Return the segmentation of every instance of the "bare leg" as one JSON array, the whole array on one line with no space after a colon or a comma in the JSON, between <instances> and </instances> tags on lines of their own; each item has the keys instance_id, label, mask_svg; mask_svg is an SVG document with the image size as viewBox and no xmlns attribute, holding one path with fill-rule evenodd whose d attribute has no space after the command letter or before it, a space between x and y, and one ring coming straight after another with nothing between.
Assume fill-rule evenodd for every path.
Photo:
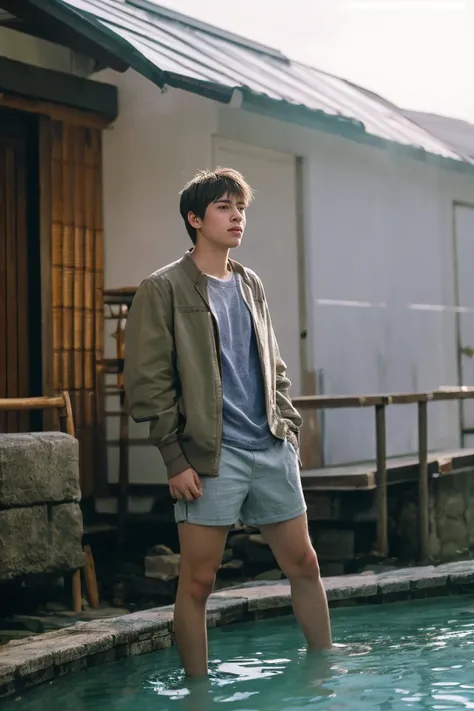
<instances>
[{"instance_id":1,"label":"bare leg","mask_svg":"<svg viewBox=\"0 0 474 711\"><path fill-rule=\"evenodd\" d=\"M262 527L262 534L269 545L280 567L290 581L291 586L292 600L295 615L302 628L310 650L326 650L332 648L331 629L326 595L319 571L318 561L309 536L306 514L294 519L280 523Z\"/></svg>"},{"instance_id":2,"label":"bare leg","mask_svg":"<svg viewBox=\"0 0 474 711\"><path fill-rule=\"evenodd\" d=\"M206 610L207 600L213 589L216 573L221 563L228 531L227 527L212 527L181 523L178 527L179 531L181 558L178 588L174 611L174 633L181 660L187 676L196 677L207 675L208 669Z\"/></svg>"}]
</instances>

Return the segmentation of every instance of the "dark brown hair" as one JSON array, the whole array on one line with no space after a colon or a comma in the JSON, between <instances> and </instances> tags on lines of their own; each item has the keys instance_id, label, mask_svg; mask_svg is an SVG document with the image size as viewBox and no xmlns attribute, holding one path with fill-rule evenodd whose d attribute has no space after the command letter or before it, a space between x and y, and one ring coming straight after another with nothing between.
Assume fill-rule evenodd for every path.
<instances>
[{"instance_id":1,"label":"dark brown hair","mask_svg":"<svg viewBox=\"0 0 474 711\"><path fill-rule=\"evenodd\" d=\"M224 195L241 198L247 206L253 198L253 191L240 172L232 169L219 167L212 171L204 170L198 172L191 181L189 181L180 194L180 213L184 221L188 233L193 243L196 244L197 234L195 229L190 224L188 220L189 211L203 220L207 207L218 200Z\"/></svg>"}]
</instances>

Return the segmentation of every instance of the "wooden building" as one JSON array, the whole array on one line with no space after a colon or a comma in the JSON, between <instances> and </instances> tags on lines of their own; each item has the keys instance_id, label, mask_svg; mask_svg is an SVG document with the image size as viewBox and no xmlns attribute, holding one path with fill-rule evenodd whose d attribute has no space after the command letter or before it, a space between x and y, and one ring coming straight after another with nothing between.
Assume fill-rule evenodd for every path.
<instances>
[{"instance_id":1,"label":"wooden building","mask_svg":"<svg viewBox=\"0 0 474 711\"><path fill-rule=\"evenodd\" d=\"M105 49L88 27L82 33L81 22L64 21L59 11L49 15L38 2L0 0L0 397L17 397L52 393L63 390L70 391L81 450L81 480L83 497L93 495L101 432L100 384L96 374L96 361L101 359L103 350L103 277L104 269L102 201L102 132L117 116L117 92L116 87L86 79L87 68L111 67L122 71L128 66ZM0 414L0 432L16 432L40 428L49 425L26 413ZM65 67L69 71L57 71L54 64ZM30 56L36 63L22 61Z\"/></svg>"}]
</instances>

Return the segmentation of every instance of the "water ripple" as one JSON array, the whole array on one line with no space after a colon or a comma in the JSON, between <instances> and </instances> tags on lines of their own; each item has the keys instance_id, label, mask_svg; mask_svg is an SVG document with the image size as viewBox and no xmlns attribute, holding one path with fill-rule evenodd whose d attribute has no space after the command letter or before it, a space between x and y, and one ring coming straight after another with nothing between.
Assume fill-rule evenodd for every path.
<instances>
[{"instance_id":1,"label":"water ripple","mask_svg":"<svg viewBox=\"0 0 474 711\"><path fill-rule=\"evenodd\" d=\"M305 654L303 636L292 617L212 630L210 636L210 673L208 681L190 683L181 672L177 652L173 649L124 660L104 667L92 668L30 691L23 696L0 704L0 710L33 711L64 706L70 711L161 711L270 711L409 711L474 709L474 610L472 596L380 606L339 609L332 614L336 649L327 655Z\"/></svg>"}]
</instances>

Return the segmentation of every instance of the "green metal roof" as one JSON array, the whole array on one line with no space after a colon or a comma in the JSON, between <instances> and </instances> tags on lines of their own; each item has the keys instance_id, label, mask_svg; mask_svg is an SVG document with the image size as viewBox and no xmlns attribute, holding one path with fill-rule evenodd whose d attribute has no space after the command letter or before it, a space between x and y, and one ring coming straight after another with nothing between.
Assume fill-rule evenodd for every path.
<instances>
[{"instance_id":1,"label":"green metal roof","mask_svg":"<svg viewBox=\"0 0 474 711\"><path fill-rule=\"evenodd\" d=\"M133 68L161 87L167 85L180 88L225 103L235 102L244 108L302 125L325 130L367 143L392 145L419 156L436 156L470 169L474 161L457 153L444 142L406 117L400 109L373 94L344 80L300 63L293 61L278 51L162 7L148 0L32 0L51 10L69 10L69 21L79 22L83 32L100 33L102 45L112 52L116 52Z\"/></svg>"}]
</instances>

